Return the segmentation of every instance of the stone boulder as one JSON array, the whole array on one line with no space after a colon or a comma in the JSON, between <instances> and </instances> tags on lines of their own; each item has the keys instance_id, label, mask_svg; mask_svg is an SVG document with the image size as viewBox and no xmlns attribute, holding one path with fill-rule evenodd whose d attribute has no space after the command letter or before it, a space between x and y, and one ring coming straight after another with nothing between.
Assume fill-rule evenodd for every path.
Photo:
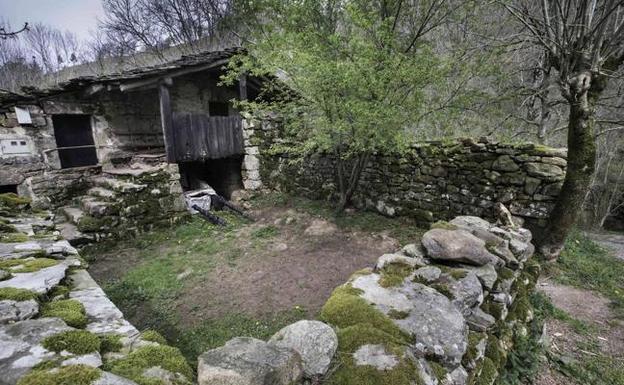
<instances>
[{"instance_id":1,"label":"stone boulder","mask_svg":"<svg viewBox=\"0 0 624 385\"><path fill-rule=\"evenodd\" d=\"M2 300L0 303L0 324L24 320L29 319L38 314L39 306L35 300L20 301Z\"/></svg>"},{"instance_id":2,"label":"stone boulder","mask_svg":"<svg viewBox=\"0 0 624 385\"><path fill-rule=\"evenodd\" d=\"M398 357L392 353L388 351L384 345L376 344L365 344L358 348L353 354L354 361L356 365L361 366L365 365L374 367L378 370L389 370L395 367L400 361Z\"/></svg>"},{"instance_id":3,"label":"stone boulder","mask_svg":"<svg viewBox=\"0 0 624 385\"><path fill-rule=\"evenodd\" d=\"M303 369L306 376L310 378L323 375L327 372L338 345L338 339L336 334L332 328L323 322L318 321L302 320L285 327L272 336L269 343L282 348L289 348L297 352L301 356Z\"/></svg>"},{"instance_id":4,"label":"stone boulder","mask_svg":"<svg viewBox=\"0 0 624 385\"><path fill-rule=\"evenodd\" d=\"M481 304L484 299L483 289L481 284L475 273L469 272L466 276L449 284L448 288L453 295L452 303L464 314L470 313L470 309Z\"/></svg>"},{"instance_id":5,"label":"stone boulder","mask_svg":"<svg viewBox=\"0 0 624 385\"><path fill-rule=\"evenodd\" d=\"M300 355L292 349L280 347L253 338L243 337L238 337L227 342L224 346L207 351L198 357L198 385L290 385L299 382L304 374Z\"/></svg>"},{"instance_id":6,"label":"stone boulder","mask_svg":"<svg viewBox=\"0 0 624 385\"><path fill-rule=\"evenodd\" d=\"M504 262L495 255L491 253L486 249L484 241L464 230L451 230L436 228L426 232L422 238L422 243L427 251L427 255L433 259L454 262L463 262L469 264L480 266L488 264L493 264L500 267Z\"/></svg>"}]
</instances>

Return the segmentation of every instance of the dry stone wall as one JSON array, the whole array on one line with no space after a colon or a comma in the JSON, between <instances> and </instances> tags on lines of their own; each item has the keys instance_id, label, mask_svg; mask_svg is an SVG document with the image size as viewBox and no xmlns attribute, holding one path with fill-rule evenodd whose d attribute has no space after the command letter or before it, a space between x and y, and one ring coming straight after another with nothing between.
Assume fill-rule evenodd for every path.
<instances>
[{"instance_id":1,"label":"dry stone wall","mask_svg":"<svg viewBox=\"0 0 624 385\"><path fill-rule=\"evenodd\" d=\"M193 372L177 349L167 346L163 338L151 331L142 333L127 321L120 310L112 303L86 270L86 263L66 240L62 240L54 222L54 215L50 212L30 212L22 201L4 196L0 202L0 318L0 385L27 385L72 383L88 385L189 384L193 382Z\"/></svg>"},{"instance_id":2,"label":"dry stone wall","mask_svg":"<svg viewBox=\"0 0 624 385\"><path fill-rule=\"evenodd\" d=\"M250 338L235 338L218 348L206 352L198 358L198 381L200 385L284 385L321 383L335 385L492 385L497 382L507 363L507 357L528 334L533 317L529 298L539 274L539 265L532 259L534 251L530 231L515 226L505 218L507 226L493 224L475 216L459 216L448 222L438 222L418 240L395 253L382 255L374 266L354 273L347 283L337 287L322 309L319 321L300 321L284 328L266 342Z\"/></svg>"},{"instance_id":3,"label":"dry stone wall","mask_svg":"<svg viewBox=\"0 0 624 385\"><path fill-rule=\"evenodd\" d=\"M424 223L430 223L451 218L458 215L473 215L492 219L496 214L495 205L500 202L508 206L514 216L527 220L529 226L543 225L559 193L565 176L567 151L531 144L506 144L484 139L476 141L470 139L415 144L403 155L377 155L371 158L363 172L359 187L353 198L353 203L359 208L371 209L388 216L411 216ZM295 164L287 153L275 154L269 150L272 144L280 141L279 130L257 124L255 130L249 132L249 142L259 147L254 157L259 163L261 181L267 187L305 195L313 199L335 199L337 191L332 157L321 155L313 156Z\"/></svg>"}]
</instances>

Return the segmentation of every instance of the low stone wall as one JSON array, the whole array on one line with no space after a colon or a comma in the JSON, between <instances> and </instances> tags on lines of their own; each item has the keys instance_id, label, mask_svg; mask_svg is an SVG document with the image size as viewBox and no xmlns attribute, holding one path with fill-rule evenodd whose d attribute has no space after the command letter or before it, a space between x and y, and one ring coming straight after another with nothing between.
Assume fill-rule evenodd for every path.
<instances>
[{"instance_id":1,"label":"low stone wall","mask_svg":"<svg viewBox=\"0 0 624 385\"><path fill-rule=\"evenodd\" d=\"M141 333L123 317L122 313L106 296L104 292L85 270L86 264L67 241L60 240L50 212L30 213L17 203L13 214L4 208L0 223L4 224L0 232L0 342L0 385L36 385L46 383L78 383L86 385L189 384L193 381L193 373L178 349L168 346L162 337L151 331Z\"/></svg>"},{"instance_id":2,"label":"low stone wall","mask_svg":"<svg viewBox=\"0 0 624 385\"><path fill-rule=\"evenodd\" d=\"M408 153L401 156L374 156L364 169L359 186L353 198L353 203L359 208L375 210L386 216L411 216L423 223L432 223L438 220L445 220L458 215L471 215L494 219L496 214L494 207L499 202L508 206L513 214L528 221L530 226L543 225L560 191L565 174L567 151L530 144L515 145L495 142L484 139L477 142L467 139L448 142L421 143L413 145ZM313 199L336 199L337 187L334 174L333 159L329 156L313 156L300 163L293 163L287 153L275 154L270 151L270 146L280 140L278 130L256 124L256 129L250 132L249 142L256 145L258 151L254 158L259 164L262 183L267 187L304 195Z\"/></svg>"},{"instance_id":3,"label":"low stone wall","mask_svg":"<svg viewBox=\"0 0 624 385\"><path fill-rule=\"evenodd\" d=\"M235 338L222 347L208 351L199 357L198 380L200 385L217 384L288 385L301 383L347 385L369 384L374 385L492 385L497 379L516 343L528 335L527 328L533 317L529 297L539 274L539 265L531 260L534 251L529 230L510 225L497 226L477 217L461 216L449 222L438 222L417 243L406 245L400 252L380 256L374 269L366 269L356 272L347 283L337 288L321 310L321 321L300 321L283 329L266 342L248 338Z\"/></svg>"}]
</instances>

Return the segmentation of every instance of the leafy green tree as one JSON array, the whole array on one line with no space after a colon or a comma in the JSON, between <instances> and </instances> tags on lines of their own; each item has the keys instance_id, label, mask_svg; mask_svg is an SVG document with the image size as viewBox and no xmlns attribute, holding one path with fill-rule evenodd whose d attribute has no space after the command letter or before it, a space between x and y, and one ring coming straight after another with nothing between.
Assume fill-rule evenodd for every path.
<instances>
[{"instance_id":1,"label":"leafy green tree","mask_svg":"<svg viewBox=\"0 0 624 385\"><path fill-rule=\"evenodd\" d=\"M265 83L265 90L271 97L261 97L245 106L253 111L271 112L278 115L289 140L279 148L302 158L313 153L327 154L333 158L339 200L336 210L341 211L348 205L358 185L362 171L373 155L380 153L388 154L406 151L411 137L410 129L427 108L428 88L445 80L445 74L450 73L450 65L436 55L435 42L430 39L432 32L450 17L455 8L451 2L436 0L421 1L337 0L297 0L275 1L241 1L234 12L246 19L255 14L257 23L253 25L246 45L247 53L232 61L230 73L227 80L234 80L243 71L274 80ZM273 92L283 84L288 92Z\"/></svg>"}]
</instances>

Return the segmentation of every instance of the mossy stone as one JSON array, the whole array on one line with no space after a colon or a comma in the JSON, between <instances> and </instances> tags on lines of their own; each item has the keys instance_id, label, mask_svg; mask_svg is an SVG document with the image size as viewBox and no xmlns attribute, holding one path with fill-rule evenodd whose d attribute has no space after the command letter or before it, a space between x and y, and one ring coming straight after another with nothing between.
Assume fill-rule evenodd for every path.
<instances>
[{"instance_id":1,"label":"mossy stone","mask_svg":"<svg viewBox=\"0 0 624 385\"><path fill-rule=\"evenodd\" d=\"M457 226L446 221L440 221L442 220L438 221L434 222L436 223L431 224L430 229L438 229L453 230L457 230L458 228Z\"/></svg>"},{"instance_id":2,"label":"mossy stone","mask_svg":"<svg viewBox=\"0 0 624 385\"><path fill-rule=\"evenodd\" d=\"M60 318L67 323L67 325L77 328L84 328L88 322L84 306L79 301L71 299L54 301L45 304L41 311L41 317L56 317Z\"/></svg>"},{"instance_id":3,"label":"mossy stone","mask_svg":"<svg viewBox=\"0 0 624 385\"><path fill-rule=\"evenodd\" d=\"M400 286L403 283L405 278L409 276L412 273L413 269L411 266L405 264L399 263L391 263L383 267L380 273L379 285L384 288Z\"/></svg>"},{"instance_id":4,"label":"mossy stone","mask_svg":"<svg viewBox=\"0 0 624 385\"><path fill-rule=\"evenodd\" d=\"M100 352L103 354L110 352L116 352L120 351L123 347L123 343L121 341L122 335L116 334L107 334L99 336L100 342Z\"/></svg>"},{"instance_id":5,"label":"mossy stone","mask_svg":"<svg viewBox=\"0 0 624 385\"><path fill-rule=\"evenodd\" d=\"M359 324L339 329L337 333L338 339L339 340L338 349L340 352L353 353L360 347L367 344L381 344L391 351L397 353L401 353L406 343L404 339L397 338L394 336L376 328L369 324Z\"/></svg>"},{"instance_id":6,"label":"mossy stone","mask_svg":"<svg viewBox=\"0 0 624 385\"><path fill-rule=\"evenodd\" d=\"M31 203L31 200L27 198L21 197L14 193L2 193L0 196L0 204L11 209L19 208L19 207L27 205Z\"/></svg>"},{"instance_id":7,"label":"mossy stone","mask_svg":"<svg viewBox=\"0 0 624 385\"><path fill-rule=\"evenodd\" d=\"M101 344L100 338L96 335L86 330L70 330L53 335L48 337L43 340L42 345L48 350L58 353L65 351L76 354L81 355L99 351Z\"/></svg>"},{"instance_id":8,"label":"mossy stone","mask_svg":"<svg viewBox=\"0 0 624 385\"><path fill-rule=\"evenodd\" d=\"M60 261L48 258L35 258L33 259L12 259L8 260L0 261L0 268L4 270L10 271L12 273L26 273L33 272L49 267L57 265Z\"/></svg>"},{"instance_id":9,"label":"mossy stone","mask_svg":"<svg viewBox=\"0 0 624 385\"><path fill-rule=\"evenodd\" d=\"M133 351L123 358L108 363L103 366L104 369L113 373L130 379L141 385L152 385L164 383L162 381L154 382L154 378L148 378L143 376L143 372L147 369L154 366L158 366L173 373L179 373L185 376L190 381L193 377L193 372L181 353L178 349L170 346L159 345L157 346L145 346Z\"/></svg>"},{"instance_id":10,"label":"mossy stone","mask_svg":"<svg viewBox=\"0 0 624 385\"><path fill-rule=\"evenodd\" d=\"M59 285L55 287L49 292L48 292L47 296L52 299L57 297L61 297L66 298L70 291L70 288L64 285Z\"/></svg>"},{"instance_id":11,"label":"mossy stone","mask_svg":"<svg viewBox=\"0 0 624 385\"><path fill-rule=\"evenodd\" d=\"M14 243L27 242L29 239L27 235L23 233L8 233L4 234L0 234L0 243Z\"/></svg>"},{"instance_id":12,"label":"mossy stone","mask_svg":"<svg viewBox=\"0 0 624 385\"><path fill-rule=\"evenodd\" d=\"M25 289L16 288L8 287L0 288L0 300L25 301L38 298L38 294L36 292Z\"/></svg>"},{"instance_id":13,"label":"mossy stone","mask_svg":"<svg viewBox=\"0 0 624 385\"><path fill-rule=\"evenodd\" d=\"M492 385L496 380L498 376L498 372L495 365L492 360L485 356L479 375L475 379L474 385Z\"/></svg>"},{"instance_id":14,"label":"mossy stone","mask_svg":"<svg viewBox=\"0 0 624 385\"><path fill-rule=\"evenodd\" d=\"M437 362L433 361L429 361L428 363L434 375L437 379L440 383L441 382L445 379L447 374L448 374L448 370L443 366Z\"/></svg>"},{"instance_id":15,"label":"mossy stone","mask_svg":"<svg viewBox=\"0 0 624 385\"><path fill-rule=\"evenodd\" d=\"M32 371L20 379L17 383L17 385L89 385L101 377L101 372L99 369L84 365L70 365L50 370L38 370Z\"/></svg>"},{"instance_id":16,"label":"mossy stone","mask_svg":"<svg viewBox=\"0 0 624 385\"><path fill-rule=\"evenodd\" d=\"M0 222L0 233L17 233L18 231L14 226L6 223Z\"/></svg>"},{"instance_id":17,"label":"mossy stone","mask_svg":"<svg viewBox=\"0 0 624 385\"><path fill-rule=\"evenodd\" d=\"M423 385L424 381L416 365L410 359L402 359L394 368L387 370L379 370L372 366L367 365L359 366L355 365L352 356L341 354L339 357L340 363L336 371L332 374L327 383L331 385Z\"/></svg>"}]
</instances>

